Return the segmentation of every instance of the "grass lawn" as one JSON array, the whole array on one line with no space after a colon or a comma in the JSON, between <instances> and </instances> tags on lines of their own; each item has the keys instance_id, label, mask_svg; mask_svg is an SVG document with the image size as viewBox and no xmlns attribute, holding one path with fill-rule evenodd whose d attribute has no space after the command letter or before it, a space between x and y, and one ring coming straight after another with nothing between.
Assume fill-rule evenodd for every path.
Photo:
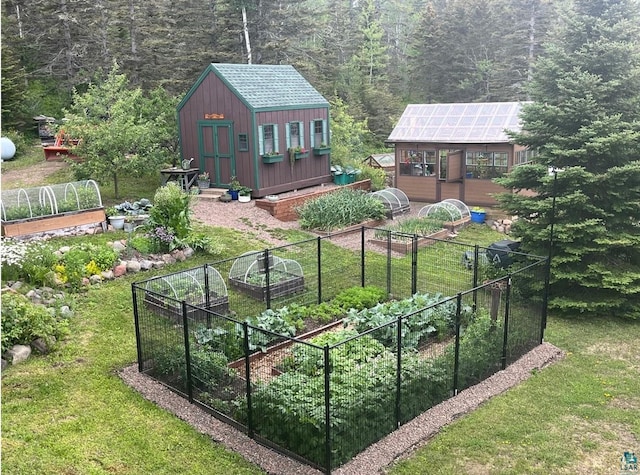
<instances>
[{"instance_id":1,"label":"grass lawn","mask_svg":"<svg viewBox=\"0 0 640 475\"><path fill-rule=\"evenodd\" d=\"M136 354L130 284L141 276L130 276L98 286L76 296L70 335L54 354L31 358L26 362L4 371L2 378L2 474L177 474L259 474L263 471L202 435L177 418L143 399L118 378L116 371L135 362ZM640 324L613 320L562 320L551 316L545 339L568 352L566 359L538 373L523 384L498 397L448 427L411 457L391 468L391 474L513 473L576 473L603 474L618 473L619 459L623 451L640 451ZM224 259L255 248L232 230L215 230L228 246ZM211 259L197 258L170 268L192 267ZM150 195L133 186L135 199ZM460 237L468 242L475 234L466 230ZM495 236L482 234L481 241L491 242ZM303 234L291 232L299 240Z\"/></svg>"}]
</instances>

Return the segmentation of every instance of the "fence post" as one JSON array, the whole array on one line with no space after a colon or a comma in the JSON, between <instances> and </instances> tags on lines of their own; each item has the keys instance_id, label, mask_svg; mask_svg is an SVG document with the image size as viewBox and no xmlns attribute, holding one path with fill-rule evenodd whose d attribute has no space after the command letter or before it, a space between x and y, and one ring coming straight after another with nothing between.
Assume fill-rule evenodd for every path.
<instances>
[{"instance_id":1,"label":"fence post","mask_svg":"<svg viewBox=\"0 0 640 475\"><path fill-rule=\"evenodd\" d=\"M243 323L244 340L243 342L245 357L246 394L247 400L247 422L248 436L253 439L254 436L254 432L252 412L251 381L250 368L250 358L249 337L248 324L245 320Z\"/></svg>"},{"instance_id":2,"label":"fence post","mask_svg":"<svg viewBox=\"0 0 640 475\"><path fill-rule=\"evenodd\" d=\"M459 363L460 340L461 312L461 306L462 294L458 292L456 300L457 309L456 307L455 326L455 342L454 365L454 375L453 388L454 396L458 394Z\"/></svg>"},{"instance_id":3,"label":"fence post","mask_svg":"<svg viewBox=\"0 0 640 475\"><path fill-rule=\"evenodd\" d=\"M411 295L415 295L417 291L417 280L418 258L418 235L414 234L412 238L412 262L411 264L412 268L411 281Z\"/></svg>"},{"instance_id":4,"label":"fence post","mask_svg":"<svg viewBox=\"0 0 640 475\"><path fill-rule=\"evenodd\" d=\"M326 474L330 474L331 470L331 460L332 462L331 453L331 433L330 426L331 428L330 419L330 369L329 346L325 344L324 349L324 373L325 419L325 464Z\"/></svg>"},{"instance_id":5,"label":"fence post","mask_svg":"<svg viewBox=\"0 0 640 475\"><path fill-rule=\"evenodd\" d=\"M392 251L391 243L392 245L391 231L387 231L387 258L386 273L387 295L391 295L391 249Z\"/></svg>"},{"instance_id":6,"label":"fence post","mask_svg":"<svg viewBox=\"0 0 640 475\"><path fill-rule=\"evenodd\" d=\"M396 403L395 410L396 428L399 428L401 423L401 376L402 350L401 352L402 344L402 316L397 321L397 354L396 383Z\"/></svg>"},{"instance_id":7,"label":"fence post","mask_svg":"<svg viewBox=\"0 0 640 475\"><path fill-rule=\"evenodd\" d=\"M185 300L180 303L182 304L183 324L184 345L185 351L186 374L187 376L187 389L188 399L190 403L193 403L193 396L192 379L191 364L190 351L189 334L187 312L187 304Z\"/></svg>"},{"instance_id":8,"label":"fence post","mask_svg":"<svg viewBox=\"0 0 640 475\"><path fill-rule=\"evenodd\" d=\"M269 250L270 249L266 248L263 254L263 258L265 263L264 268L265 272L266 292L266 308L269 309L271 308L271 294L270 289L271 291L270 277L269 254Z\"/></svg>"},{"instance_id":9,"label":"fence post","mask_svg":"<svg viewBox=\"0 0 640 475\"><path fill-rule=\"evenodd\" d=\"M138 307L136 287L135 283L130 287L132 288L133 304L134 319L135 333L137 352L138 366L138 371L143 373L143 363L142 348L139 317L139 312Z\"/></svg>"},{"instance_id":10,"label":"fence post","mask_svg":"<svg viewBox=\"0 0 640 475\"><path fill-rule=\"evenodd\" d=\"M363 225L361 228L361 287L365 287L366 282L365 271L366 266L365 257L365 229Z\"/></svg>"},{"instance_id":11,"label":"fence post","mask_svg":"<svg viewBox=\"0 0 640 475\"><path fill-rule=\"evenodd\" d=\"M318 286L318 304L322 302L322 274L321 251L321 243L322 241L319 235L317 238L317 264Z\"/></svg>"},{"instance_id":12,"label":"fence post","mask_svg":"<svg viewBox=\"0 0 640 475\"><path fill-rule=\"evenodd\" d=\"M503 346L501 362L501 367L503 371L506 367L507 357L508 333L509 322L510 304L510 294L512 281L511 274L508 274L507 281L505 303L504 328L503 342Z\"/></svg>"},{"instance_id":13,"label":"fence post","mask_svg":"<svg viewBox=\"0 0 640 475\"><path fill-rule=\"evenodd\" d=\"M207 328L211 329L211 315L209 311L211 307L210 294L210 287L209 289L210 284L209 280L208 271L209 264L205 263L203 266L204 277L205 293L205 303L207 312L206 313L206 320Z\"/></svg>"},{"instance_id":14,"label":"fence post","mask_svg":"<svg viewBox=\"0 0 640 475\"><path fill-rule=\"evenodd\" d=\"M473 296L473 311L475 312L477 308L477 291L479 275L479 245L475 244L474 247L474 257L473 280L473 289L474 287Z\"/></svg>"}]
</instances>

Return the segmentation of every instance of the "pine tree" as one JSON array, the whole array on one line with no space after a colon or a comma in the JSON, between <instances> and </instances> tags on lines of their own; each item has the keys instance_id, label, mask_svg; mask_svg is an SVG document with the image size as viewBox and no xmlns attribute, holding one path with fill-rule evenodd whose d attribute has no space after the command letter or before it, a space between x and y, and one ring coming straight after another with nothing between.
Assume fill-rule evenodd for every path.
<instances>
[{"instance_id":1,"label":"pine tree","mask_svg":"<svg viewBox=\"0 0 640 475\"><path fill-rule=\"evenodd\" d=\"M531 86L532 104L524 108L522 131L513 135L516 142L538 151L534 163L518 167L500 183L510 188L532 190L536 194L504 194L499 198L505 210L520 217L516 230L527 251L544 255L548 253L553 219L552 267L549 308L568 315L587 314L640 318L640 8L637 0L576 0L563 16L563 23L552 44L546 45L546 55L537 61ZM556 169L557 177L548 173L548 166ZM555 217L552 210L555 196Z\"/></svg>"}]
</instances>

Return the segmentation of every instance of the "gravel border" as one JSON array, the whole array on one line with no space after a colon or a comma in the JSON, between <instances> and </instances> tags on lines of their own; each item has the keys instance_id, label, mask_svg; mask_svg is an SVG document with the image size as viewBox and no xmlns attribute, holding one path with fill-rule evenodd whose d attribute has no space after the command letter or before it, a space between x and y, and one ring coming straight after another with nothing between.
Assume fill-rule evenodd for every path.
<instances>
[{"instance_id":1,"label":"gravel border","mask_svg":"<svg viewBox=\"0 0 640 475\"><path fill-rule=\"evenodd\" d=\"M523 356L504 370L497 373L482 382L463 391L420 415L362 452L350 461L332 472L337 475L353 475L385 473L391 464L409 456L418 448L426 443L445 426L461 416L472 411L491 398L504 392L528 378L534 370L539 370L563 358L565 352L548 343L543 343ZM146 375L138 372L137 363L117 372L125 383L139 392L143 397L180 418L200 432L209 436L215 441L238 453L270 474L277 475L293 475L300 474L319 475L323 472L289 458L257 443L242 432L217 419Z\"/></svg>"}]
</instances>

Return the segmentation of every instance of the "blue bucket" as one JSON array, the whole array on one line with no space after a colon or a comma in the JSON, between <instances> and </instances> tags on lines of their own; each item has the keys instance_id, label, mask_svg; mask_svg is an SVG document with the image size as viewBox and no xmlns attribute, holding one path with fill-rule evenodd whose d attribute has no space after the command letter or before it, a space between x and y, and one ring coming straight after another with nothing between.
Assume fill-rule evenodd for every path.
<instances>
[{"instance_id":1,"label":"blue bucket","mask_svg":"<svg viewBox=\"0 0 640 475\"><path fill-rule=\"evenodd\" d=\"M482 211L471 211L471 222L477 223L481 224L485 222L486 214L486 212Z\"/></svg>"}]
</instances>

